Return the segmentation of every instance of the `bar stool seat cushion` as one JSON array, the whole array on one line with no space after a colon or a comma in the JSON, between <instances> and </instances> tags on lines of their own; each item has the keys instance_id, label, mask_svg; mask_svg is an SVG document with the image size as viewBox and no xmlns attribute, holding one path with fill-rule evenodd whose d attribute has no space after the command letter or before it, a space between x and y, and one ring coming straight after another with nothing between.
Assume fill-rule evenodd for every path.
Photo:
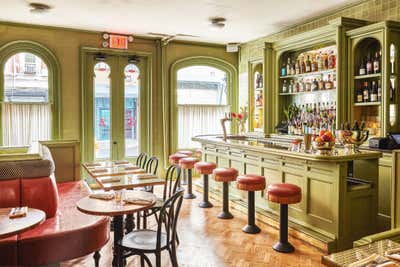
<instances>
[{"instance_id":1,"label":"bar stool seat cushion","mask_svg":"<svg viewBox=\"0 0 400 267\"><path fill-rule=\"evenodd\" d=\"M216 168L216 164L212 162L196 162L194 166L196 171L200 174L212 174L214 169Z\"/></svg>"},{"instance_id":2,"label":"bar stool seat cushion","mask_svg":"<svg viewBox=\"0 0 400 267\"><path fill-rule=\"evenodd\" d=\"M237 188L241 190L248 191L255 191L264 190L266 186L265 176L261 176L252 174L246 174L248 175L243 175L238 177L237 180Z\"/></svg>"},{"instance_id":3,"label":"bar stool seat cushion","mask_svg":"<svg viewBox=\"0 0 400 267\"><path fill-rule=\"evenodd\" d=\"M194 168L194 164L200 160L198 158L190 157L185 157L187 158L183 158L179 160L179 165L180 165L182 169L192 169Z\"/></svg>"},{"instance_id":4,"label":"bar stool seat cushion","mask_svg":"<svg viewBox=\"0 0 400 267\"><path fill-rule=\"evenodd\" d=\"M281 204L292 204L299 203L301 200L301 188L295 185L286 183L282 183L280 184L275 184L269 185L267 190L268 198L269 201Z\"/></svg>"},{"instance_id":5,"label":"bar stool seat cushion","mask_svg":"<svg viewBox=\"0 0 400 267\"><path fill-rule=\"evenodd\" d=\"M188 157L192 157L193 156L193 152L189 150L180 150L176 152L179 154L184 154Z\"/></svg>"},{"instance_id":6,"label":"bar stool seat cushion","mask_svg":"<svg viewBox=\"0 0 400 267\"><path fill-rule=\"evenodd\" d=\"M169 156L169 160L170 164L179 164L179 161L180 159L188 157L186 154L174 153Z\"/></svg>"},{"instance_id":7,"label":"bar stool seat cushion","mask_svg":"<svg viewBox=\"0 0 400 267\"><path fill-rule=\"evenodd\" d=\"M229 182L236 181L237 175L238 177L238 172L236 169L232 168L215 168L213 172L214 180L220 182Z\"/></svg>"}]
</instances>

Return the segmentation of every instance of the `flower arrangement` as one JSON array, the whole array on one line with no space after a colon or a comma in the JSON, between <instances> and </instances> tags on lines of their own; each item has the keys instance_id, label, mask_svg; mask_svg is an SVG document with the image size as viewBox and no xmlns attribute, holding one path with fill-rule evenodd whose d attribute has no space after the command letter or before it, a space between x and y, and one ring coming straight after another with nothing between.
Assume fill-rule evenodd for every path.
<instances>
[{"instance_id":1,"label":"flower arrangement","mask_svg":"<svg viewBox=\"0 0 400 267\"><path fill-rule=\"evenodd\" d=\"M244 134L246 132L245 128L245 124L248 118L247 107L243 106L245 107L240 107L240 113L231 112L232 121L236 121L239 127L239 132L240 134Z\"/></svg>"}]
</instances>

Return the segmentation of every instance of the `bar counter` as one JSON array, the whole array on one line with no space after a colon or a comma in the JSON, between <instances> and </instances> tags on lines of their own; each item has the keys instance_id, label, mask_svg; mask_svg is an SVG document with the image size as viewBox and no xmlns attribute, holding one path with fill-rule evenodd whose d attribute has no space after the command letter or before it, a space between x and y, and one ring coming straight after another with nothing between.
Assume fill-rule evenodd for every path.
<instances>
[{"instance_id":1,"label":"bar counter","mask_svg":"<svg viewBox=\"0 0 400 267\"><path fill-rule=\"evenodd\" d=\"M379 160L382 156L382 152L372 151L363 151L359 153L345 154L342 148L335 148L333 155L318 155L314 153L295 152L289 151L286 145L275 138L250 138L242 136L228 136L227 142L223 140L222 136L210 135L192 137L192 140L201 143L203 151L203 160L215 162L218 167L232 167L238 169L240 174L258 174L266 177L267 185L284 182L298 185L302 190L302 200L299 204L289 205L289 226L325 244L328 252L334 252L352 247L352 242L364 236L378 232L377 218L378 214L378 194ZM256 205L258 215L263 215L278 221L279 206L268 202L264 192L256 192ZM247 198L245 193L236 189L233 182L230 186L231 200L239 206L247 207ZM211 193L221 194L221 184L211 181L210 188Z\"/></svg>"}]
</instances>

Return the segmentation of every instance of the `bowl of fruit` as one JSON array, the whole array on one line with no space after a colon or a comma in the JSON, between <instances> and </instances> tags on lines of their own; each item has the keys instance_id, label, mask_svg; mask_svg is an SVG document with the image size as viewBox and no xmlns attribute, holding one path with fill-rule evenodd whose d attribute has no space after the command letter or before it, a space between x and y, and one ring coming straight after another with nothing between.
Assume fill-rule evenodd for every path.
<instances>
[{"instance_id":1,"label":"bowl of fruit","mask_svg":"<svg viewBox=\"0 0 400 267\"><path fill-rule=\"evenodd\" d=\"M321 130L319 134L319 135L314 136L313 141L313 147L317 152L317 154L324 155L331 154L335 144L335 138L332 132L330 131Z\"/></svg>"}]
</instances>

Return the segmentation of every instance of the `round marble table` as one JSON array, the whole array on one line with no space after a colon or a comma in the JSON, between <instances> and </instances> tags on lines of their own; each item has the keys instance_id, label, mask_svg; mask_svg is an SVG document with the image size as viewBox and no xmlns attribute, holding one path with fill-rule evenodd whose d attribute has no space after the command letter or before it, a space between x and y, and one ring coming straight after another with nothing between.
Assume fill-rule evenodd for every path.
<instances>
[{"instance_id":1,"label":"round marble table","mask_svg":"<svg viewBox=\"0 0 400 267\"><path fill-rule=\"evenodd\" d=\"M5 238L17 234L35 227L41 223L45 220L46 216L44 212L38 209L28 208L28 212L25 217L21 217L10 219L9 214L12 208L0 208L0 238Z\"/></svg>"},{"instance_id":2,"label":"round marble table","mask_svg":"<svg viewBox=\"0 0 400 267\"><path fill-rule=\"evenodd\" d=\"M124 198L138 198L142 199L151 200L148 204L141 205L133 204L120 204L116 203L114 199L110 200L104 200L87 197L83 198L77 203L77 207L81 212L92 215L109 216L113 218L114 233L113 266L123 266L122 254L122 250L119 245L119 241L123 239L123 216L146 210L154 206L158 198L154 194L142 191L136 191L126 190Z\"/></svg>"}]
</instances>

